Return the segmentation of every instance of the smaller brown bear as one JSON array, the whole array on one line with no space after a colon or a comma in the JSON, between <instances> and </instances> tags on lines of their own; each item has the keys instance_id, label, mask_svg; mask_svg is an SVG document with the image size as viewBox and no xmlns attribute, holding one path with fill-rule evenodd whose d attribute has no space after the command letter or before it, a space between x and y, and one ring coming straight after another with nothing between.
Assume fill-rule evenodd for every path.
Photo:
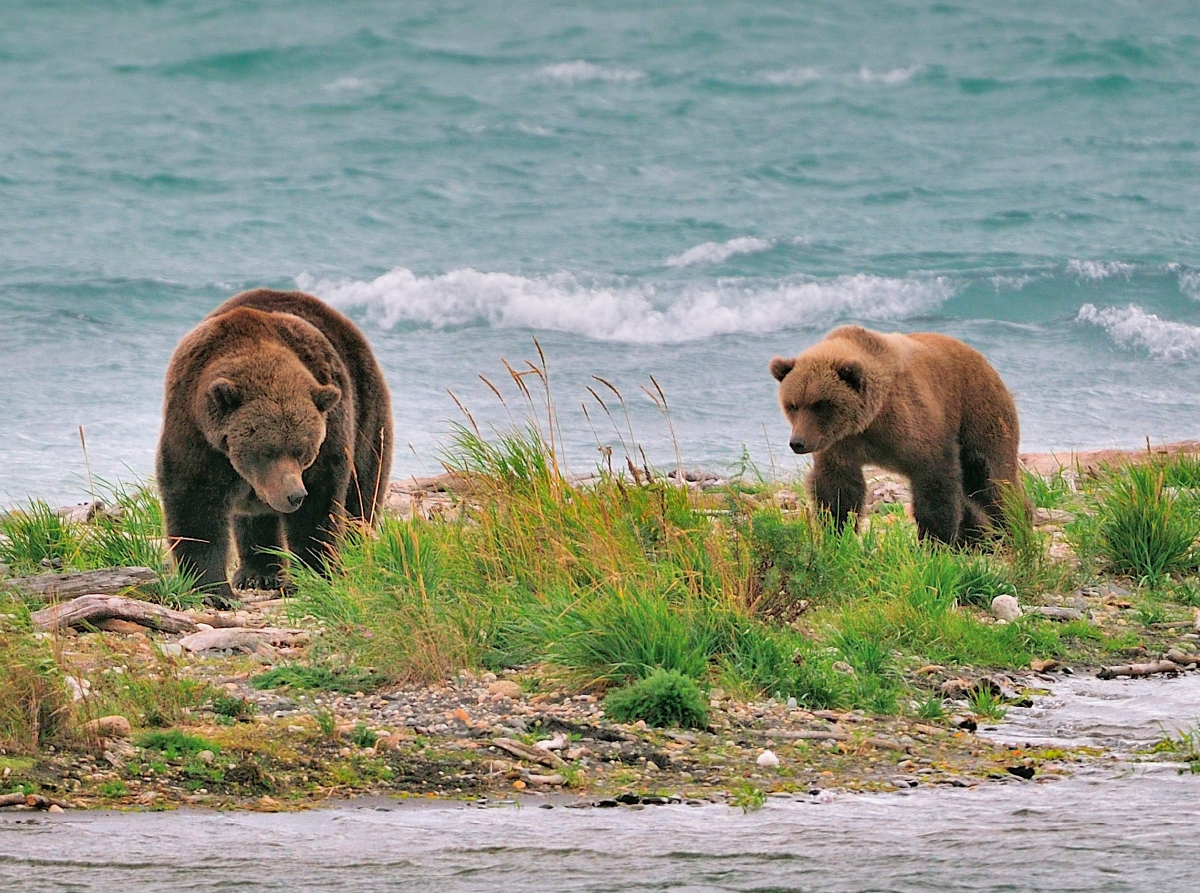
<instances>
[{"instance_id":1,"label":"smaller brown bear","mask_svg":"<svg viewBox=\"0 0 1200 893\"><path fill-rule=\"evenodd\" d=\"M864 464L874 464L910 478L913 510L920 534L951 544L978 542L1003 521L1002 486L1021 487L1018 459L1019 429L1015 402L997 373L979 352L955 339L935 333L885 334L844 325L793 359L774 357L769 370L780 384L779 399L792 428L789 447L798 454L814 454L809 488L817 505L830 511L840 528L850 513L861 514L865 496Z\"/></svg>"},{"instance_id":2,"label":"smaller brown bear","mask_svg":"<svg viewBox=\"0 0 1200 893\"><path fill-rule=\"evenodd\" d=\"M392 426L389 391L368 344L353 322L309 294L258 289L237 295L219 307L181 341L170 361L165 383L164 420L157 456L157 477L170 547L180 571L196 576L196 584L214 604L226 604L232 597L227 565L231 525L240 562L232 580L236 588L280 588L284 583L277 551L285 548L310 567L324 568L347 518L372 523L385 496L392 453Z\"/></svg>"}]
</instances>

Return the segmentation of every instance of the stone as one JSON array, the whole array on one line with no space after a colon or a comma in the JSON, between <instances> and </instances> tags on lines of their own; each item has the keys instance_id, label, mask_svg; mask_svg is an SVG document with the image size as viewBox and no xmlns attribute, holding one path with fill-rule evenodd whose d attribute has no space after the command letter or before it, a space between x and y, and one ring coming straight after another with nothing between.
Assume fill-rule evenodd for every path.
<instances>
[{"instance_id":1,"label":"stone","mask_svg":"<svg viewBox=\"0 0 1200 893\"><path fill-rule=\"evenodd\" d=\"M760 768L777 768L780 764L779 758L769 749L762 752L757 758L756 763Z\"/></svg>"},{"instance_id":2,"label":"stone","mask_svg":"<svg viewBox=\"0 0 1200 893\"><path fill-rule=\"evenodd\" d=\"M182 657L183 653L183 646L178 643L160 643L159 648L164 656L176 658Z\"/></svg>"},{"instance_id":3,"label":"stone","mask_svg":"<svg viewBox=\"0 0 1200 893\"><path fill-rule=\"evenodd\" d=\"M53 803L48 807L47 812L53 814L61 814L65 812L65 811L62 807L55 803Z\"/></svg>"},{"instance_id":4,"label":"stone","mask_svg":"<svg viewBox=\"0 0 1200 893\"><path fill-rule=\"evenodd\" d=\"M1050 606L1031 607L1028 613L1037 614L1053 620L1065 622L1086 619L1082 611L1073 608Z\"/></svg>"},{"instance_id":5,"label":"stone","mask_svg":"<svg viewBox=\"0 0 1200 893\"><path fill-rule=\"evenodd\" d=\"M209 750L203 750L196 754L197 759L209 766L214 761L215 755L213 751Z\"/></svg>"},{"instance_id":6,"label":"stone","mask_svg":"<svg viewBox=\"0 0 1200 893\"><path fill-rule=\"evenodd\" d=\"M1010 622L1022 616L1023 612L1016 598L1010 595L998 595L991 601L991 614L999 620Z\"/></svg>"},{"instance_id":7,"label":"stone","mask_svg":"<svg viewBox=\"0 0 1200 893\"><path fill-rule=\"evenodd\" d=\"M131 737L131 724L126 717L119 715L108 715L91 721L85 724L85 730L89 733L95 734L103 738L118 738L127 739Z\"/></svg>"},{"instance_id":8,"label":"stone","mask_svg":"<svg viewBox=\"0 0 1200 893\"><path fill-rule=\"evenodd\" d=\"M511 699L519 699L521 695L521 687L517 682L510 680L498 680L488 685L488 691L494 700L506 698Z\"/></svg>"},{"instance_id":9,"label":"stone","mask_svg":"<svg viewBox=\"0 0 1200 893\"><path fill-rule=\"evenodd\" d=\"M855 676L856 673L853 667L848 662L838 660L832 664L832 670L851 676Z\"/></svg>"},{"instance_id":10,"label":"stone","mask_svg":"<svg viewBox=\"0 0 1200 893\"><path fill-rule=\"evenodd\" d=\"M786 705L788 709L796 709L798 705L797 699L793 696L789 696L787 700Z\"/></svg>"},{"instance_id":11,"label":"stone","mask_svg":"<svg viewBox=\"0 0 1200 893\"><path fill-rule=\"evenodd\" d=\"M125 634L139 633L143 632L143 628L139 624L129 621L111 617L97 623L96 627L102 631Z\"/></svg>"}]
</instances>

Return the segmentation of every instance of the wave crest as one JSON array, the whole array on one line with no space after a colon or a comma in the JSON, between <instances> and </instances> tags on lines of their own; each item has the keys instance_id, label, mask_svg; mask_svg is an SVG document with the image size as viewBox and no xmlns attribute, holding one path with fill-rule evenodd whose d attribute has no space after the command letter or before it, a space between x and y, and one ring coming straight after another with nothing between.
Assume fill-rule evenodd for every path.
<instances>
[{"instance_id":1,"label":"wave crest","mask_svg":"<svg viewBox=\"0 0 1200 893\"><path fill-rule=\"evenodd\" d=\"M644 77L644 73L636 70L618 69L604 67L582 60L571 61L542 67L541 73L548 77L570 83L601 81L618 83L635 81Z\"/></svg>"},{"instance_id":2,"label":"wave crest","mask_svg":"<svg viewBox=\"0 0 1200 893\"><path fill-rule=\"evenodd\" d=\"M296 277L299 288L315 293L340 309L363 311L375 324L388 329L401 325L436 328L475 326L560 331L600 340L636 343L676 343L735 333L760 333L825 325L842 318L870 320L898 319L933 310L953 294L954 289L945 277L897 279L859 274L823 281L790 278L760 283L739 279L675 284L669 290L647 283L585 284L566 271L536 278L464 269L425 278L401 267L369 281L318 280L306 274Z\"/></svg>"},{"instance_id":3,"label":"wave crest","mask_svg":"<svg viewBox=\"0 0 1200 893\"><path fill-rule=\"evenodd\" d=\"M1131 304L1124 308L1108 308L1100 309L1091 303L1081 306L1076 320L1103 328L1114 342L1123 347L1145 350L1156 358L1175 361L1191 359L1200 356L1200 328L1160 319L1157 315L1147 313L1138 306Z\"/></svg>"},{"instance_id":4,"label":"wave crest","mask_svg":"<svg viewBox=\"0 0 1200 893\"><path fill-rule=\"evenodd\" d=\"M738 237L723 243L709 242L698 245L678 255L667 259L665 265L671 267L682 267L701 264L718 264L735 255L757 253L768 250L774 245L771 241L752 237Z\"/></svg>"}]
</instances>

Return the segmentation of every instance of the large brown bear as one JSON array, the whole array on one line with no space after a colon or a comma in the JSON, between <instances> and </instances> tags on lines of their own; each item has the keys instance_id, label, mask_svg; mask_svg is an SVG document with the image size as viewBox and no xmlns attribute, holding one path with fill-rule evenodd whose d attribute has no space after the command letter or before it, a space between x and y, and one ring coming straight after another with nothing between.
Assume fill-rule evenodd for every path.
<instances>
[{"instance_id":1,"label":"large brown bear","mask_svg":"<svg viewBox=\"0 0 1200 893\"><path fill-rule=\"evenodd\" d=\"M392 453L392 426L389 391L368 343L349 319L308 294L257 289L239 294L220 306L181 341L170 361L165 384L164 422L157 455L157 476L170 548L181 571L196 575L196 584L214 604L226 603L232 596L227 574L231 524L240 562L231 582L238 588L280 588L283 568L271 551L285 548L311 567L322 568L348 517L372 524L386 492Z\"/></svg>"},{"instance_id":2,"label":"large brown bear","mask_svg":"<svg viewBox=\"0 0 1200 893\"><path fill-rule=\"evenodd\" d=\"M1021 487L1018 460L1019 427L1015 403L1001 379L981 354L960 341L936 333L886 334L844 325L793 359L775 357L769 370L780 383L779 399L792 428L790 446L794 452L815 457L809 485L815 503L831 512L840 527L851 512L861 514L866 490L862 466L868 463L905 475L911 482L914 515L921 535L953 544L977 542L1003 520L1002 486Z\"/></svg>"}]
</instances>

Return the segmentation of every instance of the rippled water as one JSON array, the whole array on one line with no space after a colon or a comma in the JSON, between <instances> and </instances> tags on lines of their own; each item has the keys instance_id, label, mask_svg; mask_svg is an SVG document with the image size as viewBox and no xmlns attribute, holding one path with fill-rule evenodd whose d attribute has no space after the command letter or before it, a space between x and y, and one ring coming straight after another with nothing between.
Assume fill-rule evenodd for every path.
<instances>
[{"instance_id":1,"label":"rippled water","mask_svg":"<svg viewBox=\"0 0 1200 893\"><path fill-rule=\"evenodd\" d=\"M1196 852L1200 851L1200 776L1179 773L1177 764L1131 764L1115 760L1085 768L1074 778L1043 783L1014 781L969 789L925 788L898 794L771 798L763 810L748 814L720 805L608 809L537 808L542 801L527 797L522 807L400 804L379 800L299 814L214 814L210 813L68 814L57 817L0 815L0 888L25 890L309 890L590 891L1003 891L1106 893L1195 889ZM1200 699L1200 673L1173 680L1065 680L1028 710L1013 709L1003 726L985 733L1011 743L1092 744L1125 753L1191 723Z\"/></svg>"},{"instance_id":2,"label":"rippled water","mask_svg":"<svg viewBox=\"0 0 1200 893\"><path fill-rule=\"evenodd\" d=\"M672 463L671 431L641 389L652 374L667 394L683 460L724 471L746 454L762 467L793 468L779 450L785 434L765 364L774 353L795 353L839 321L954 334L983 349L1011 385L1021 411L1025 448L1127 446L1196 436L1200 421L1200 24L1186 5L1102 2L843 2L695 4L363 2L68 3L13 0L0 4L0 207L0 502L81 496L86 475L77 427L84 425L93 473L110 479L150 473L166 361L178 338L230 293L255 285L310 288L358 318L379 352L396 400L398 474L436 471L458 394L482 423L508 420L477 375L506 380L500 357L519 364L537 336L549 357L565 447L575 471L591 470L598 442L622 447L586 388L595 373L618 385L651 461ZM595 431L578 407L590 404Z\"/></svg>"}]
</instances>

